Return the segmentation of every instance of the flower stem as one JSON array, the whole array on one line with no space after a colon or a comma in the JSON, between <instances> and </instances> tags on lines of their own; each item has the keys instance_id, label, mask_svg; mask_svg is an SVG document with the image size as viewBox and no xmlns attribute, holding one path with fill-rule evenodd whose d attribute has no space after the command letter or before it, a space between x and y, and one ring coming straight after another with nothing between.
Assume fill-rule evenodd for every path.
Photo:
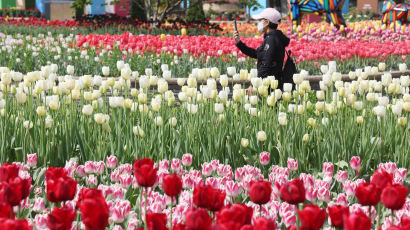
<instances>
[{"instance_id":1,"label":"flower stem","mask_svg":"<svg viewBox=\"0 0 410 230\"><path fill-rule=\"evenodd\" d=\"M144 222L145 230L147 230L147 201L148 203L147 199L148 195L147 197L148 192L148 188L146 186L145 191L145 209L144 207L145 220Z\"/></svg>"},{"instance_id":2,"label":"flower stem","mask_svg":"<svg viewBox=\"0 0 410 230\"><path fill-rule=\"evenodd\" d=\"M171 203L170 218L170 230L172 230L173 219L172 218L173 205L173 201L174 197L171 197Z\"/></svg>"}]
</instances>

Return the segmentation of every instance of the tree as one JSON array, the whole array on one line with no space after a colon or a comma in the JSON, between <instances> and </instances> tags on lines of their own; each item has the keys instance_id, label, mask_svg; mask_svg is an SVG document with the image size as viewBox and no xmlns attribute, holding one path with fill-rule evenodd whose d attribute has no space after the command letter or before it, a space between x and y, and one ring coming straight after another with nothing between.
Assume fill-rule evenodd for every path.
<instances>
[{"instance_id":1,"label":"tree","mask_svg":"<svg viewBox=\"0 0 410 230\"><path fill-rule=\"evenodd\" d=\"M160 22L163 22L167 15L169 15L172 11L180 6L183 0L132 0L132 2L142 9L145 13L146 19L153 22L153 26L158 26Z\"/></svg>"},{"instance_id":2,"label":"tree","mask_svg":"<svg viewBox=\"0 0 410 230\"><path fill-rule=\"evenodd\" d=\"M262 7L257 0L240 0L241 4L246 7L246 17L247 21L250 21L250 11L252 10L256 10L260 8L261 7Z\"/></svg>"},{"instance_id":3,"label":"tree","mask_svg":"<svg viewBox=\"0 0 410 230\"><path fill-rule=\"evenodd\" d=\"M141 7L134 2L136 1L131 1L130 10L130 15L132 19L137 19L141 21L145 21L147 20L145 10L144 12L144 8Z\"/></svg>"},{"instance_id":4,"label":"tree","mask_svg":"<svg viewBox=\"0 0 410 230\"><path fill-rule=\"evenodd\" d=\"M191 0L189 6L186 17L187 22L188 21L204 21L205 19L205 14L203 10L203 7L202 0Z\"/></svg>"}]
</instances>

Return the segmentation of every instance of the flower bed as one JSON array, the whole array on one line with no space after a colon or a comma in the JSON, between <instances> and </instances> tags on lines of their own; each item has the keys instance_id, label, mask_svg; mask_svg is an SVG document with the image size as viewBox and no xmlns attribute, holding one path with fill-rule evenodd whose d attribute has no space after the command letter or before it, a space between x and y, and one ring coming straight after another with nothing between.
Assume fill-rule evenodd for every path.
<instances>
[{"instance_id":1,"label":"flower bed","mask_svg":"<svg viewBox=\"0 0 410 230\"><path fill-rule=\"evenodd\" d=\"M409 86L410 82L408 75L393 79L389 73L384 73L380 80L368 80L370 73L378 71L378 67L369 67L349 73L350 82L344 83L334 63L322 66L323 78L319 83L320 91L312 91L306 70L294 76L294 80L298 87L294 93L287 83L282 90L268 91L268 86L275 90L279 83L273 76L262 80L256 77L256 70L237 69L233 66L227 69L227 75L217 68L193 68L188 79L179 78L177 92L172 92L167 82L171 75L167 65L162 65L160 77L153 75L153 70L148 68L143 72L133 71L127 63L119 61L116 68L122 78L110 78L111 69L105 65L102 69L103 75L108 77L85 75L78 78L73 77L75 66L68 65L63 75L57 75L59 66L53 64L41 67L41 71L30 72L26 75L1 67L2 93L0 99L0 126L3 139L1 161L22 161L27 151L39 153L39 159L42 165L60 165L72 157L78 156L81 161L102 159L111 153L118 153L122 163L130 161L136 153L143 153L157 161L170 155L179 156L185 152L191 152L198 161L193 164L199 166L202 160L218 159L234 166L255 162L255 152L272 151L274 161L284 164L288 156L300 160L304 172L320 168L319 162L339 159L347 161L353 154L358 155L366 162L365 170L372 170L382 160L398 160L407 168L410 164L407 154L409 143L404 139L409 133L408 119L410 108ZM249 96L245 94L244 80L249 80L257 95ZM406 68L405 63L398 65L403 72ZM229 83L229 78L236 79L237 83ZM138 85L130 81L138 77ZM382 62L379 67L384 68Z\"/></svg>"},{"instance_id":2,"label":"flower bed","mask_svg":"<svg viewBox=\"0 0 410 230\"><path fill-rule=\"evenodd\" d=\"M256 229L260 230L285 229L327 229L336 228L365 230L376 229L399 229L404 230L410 228L410 201L406 184L408 169L399 167L394 163L380 163L368 182L361 176L369 173L362 170L362 161L357 155L351 158L350 165L346 162L324 162L322 171L312 174L302 173L297 160L287 158L287 167L273 164L268 151L259 154L259 167L247 165L235 169L216 160L203 162L201 171L190 166L194 160L191 154L183 154L182 159L176 158L155 162L148 158L136 160L133 164L118 164L116 156L110 156L104 161L95 162L89 161L82 165L73 160L67 162L64 168L37 168L37 154L29 154L25 163L4 164L0 166L0 199L1 203L0 220L0 229L29 229L33 227L37 229L84 229L140 229L157 230L170 228L175 229Z\"/></svg>"},{"instance_id":3,"label":"flower bed","mask_svg":"<svg viewBox=\"0 0 410 230\"><path fill-rule=\"evenodd\" d=\"M152 68L155 74L160 74L160 64L168 64L174 77L187 77L191 70L191 64L202 68L216 66L224 72L230 66L235 66L239 69L245 68L249 70L256 67L255 59L245 58L234 45L233 39L226 37L202 36L170 36L132 35L128 33L120 35L83 35L55 36L51 34L34 36L25 36L21 35L9 36L0 33L0 43L3 47L0 51L0 62L4 65L17 71L25 73L37 70L47 63L55 63L60 67L58 74L63 74L68 63L75 66L75 75L92 74L101 75L102 66L110 67L114 76L120 75L115 65L118 60L128 61L133 69L142 73L147 68ZM410 44L409 40L400 42L400 36L391 36L389 41L383 41L374 40L364 41L360 39L345 39L334 42L327 40L341 38L337 35L331 35L329 39L316 41L300 39L291 41L290 47L292 54L298 64L298 69L304 69L313 74L320 74L319 66L326 63L330 60L338 60L339 66L339 71L346 74L360 66L376 66L381 62L386 63L386 70L397 69L397 63L403 62L410 66ZM245 38L244 42L253 47L257 47L261 42L261 38Z\"/></svg>"}]
</instances>

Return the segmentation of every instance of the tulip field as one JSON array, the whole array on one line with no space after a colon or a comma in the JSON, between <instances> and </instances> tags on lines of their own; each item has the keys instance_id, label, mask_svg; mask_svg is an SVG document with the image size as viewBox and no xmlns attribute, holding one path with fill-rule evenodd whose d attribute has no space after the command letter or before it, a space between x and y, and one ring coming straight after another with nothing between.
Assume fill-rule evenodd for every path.
<instances>
[{"instance_id":1,"label":"tulip field","mask_svg":"<svg viewBox=\"0 0 410 230\"><path fill-rule=\"evenodd\" d=\"M303 24L295 28L285 22L279 28L291 38L290 48L299 72L293 76L294 87L287 82L280 90L276 77L258 78L255 60L244 56L235 46L230 25L221 24L222 32L201 34L196 30L185 29L149 34L149 29L110 33L95 28L95 34L86 26L73 21L46 21L42 19L0 19L0 229L108 229L185 230L356 229L409 230L410 226L409 170L410 166L410 76L410 26L385 26L376 21L354 22L339 30L324 23ZM243 24L242 41L252 47L258 47L263 39L256 32L255 25Z\"/></svg>"}]
</instances>

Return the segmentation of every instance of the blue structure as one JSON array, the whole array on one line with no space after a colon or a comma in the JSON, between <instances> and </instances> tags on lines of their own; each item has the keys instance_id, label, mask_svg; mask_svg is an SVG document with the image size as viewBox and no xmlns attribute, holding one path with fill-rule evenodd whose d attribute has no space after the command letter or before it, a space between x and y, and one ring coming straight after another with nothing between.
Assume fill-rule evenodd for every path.
<instances>
[{"instance_id":1,"label":"blue structure","mask_svg":"<svg viewBox=\"0 0 410 230\"><path fill-rule=\"evenodd\" d=\"M262 12L264 8L265 9L267 6L267 0L258 0L259 4L263 7L261 7L256 10L251 10L250 13L251 16L256 15Z\"/></svg>"},{"instance_id":2,"label":"blue structure","mask_svg":"<svg viewBox=\"0 0 410 230\"><path fill-rule=\"evenodd\" d=\"M98 15L105 14L105 0L92 0L90 6L90 14L93 15Z\"/></svg>"},{"instance_id":3,"label":"blue structure","mask_svg":"<svg viewBox=\"0 0 410 230\"><path fill-rule=\"evenodd\" d=\"M45 0L35 0L35 4L37 9L42 13L40 14L45 14Z\"/></svg>"},{"instance_id":4,"label":"blue structure","mask_svg":"<svg viewBox=\"0 0 410 230\"><path fill-rule=\"evenodd\" d=\"M349 10L349 0L345 0L344 4L342 8L342 14L348 14Z\"/></svg>"}]
</instances>

